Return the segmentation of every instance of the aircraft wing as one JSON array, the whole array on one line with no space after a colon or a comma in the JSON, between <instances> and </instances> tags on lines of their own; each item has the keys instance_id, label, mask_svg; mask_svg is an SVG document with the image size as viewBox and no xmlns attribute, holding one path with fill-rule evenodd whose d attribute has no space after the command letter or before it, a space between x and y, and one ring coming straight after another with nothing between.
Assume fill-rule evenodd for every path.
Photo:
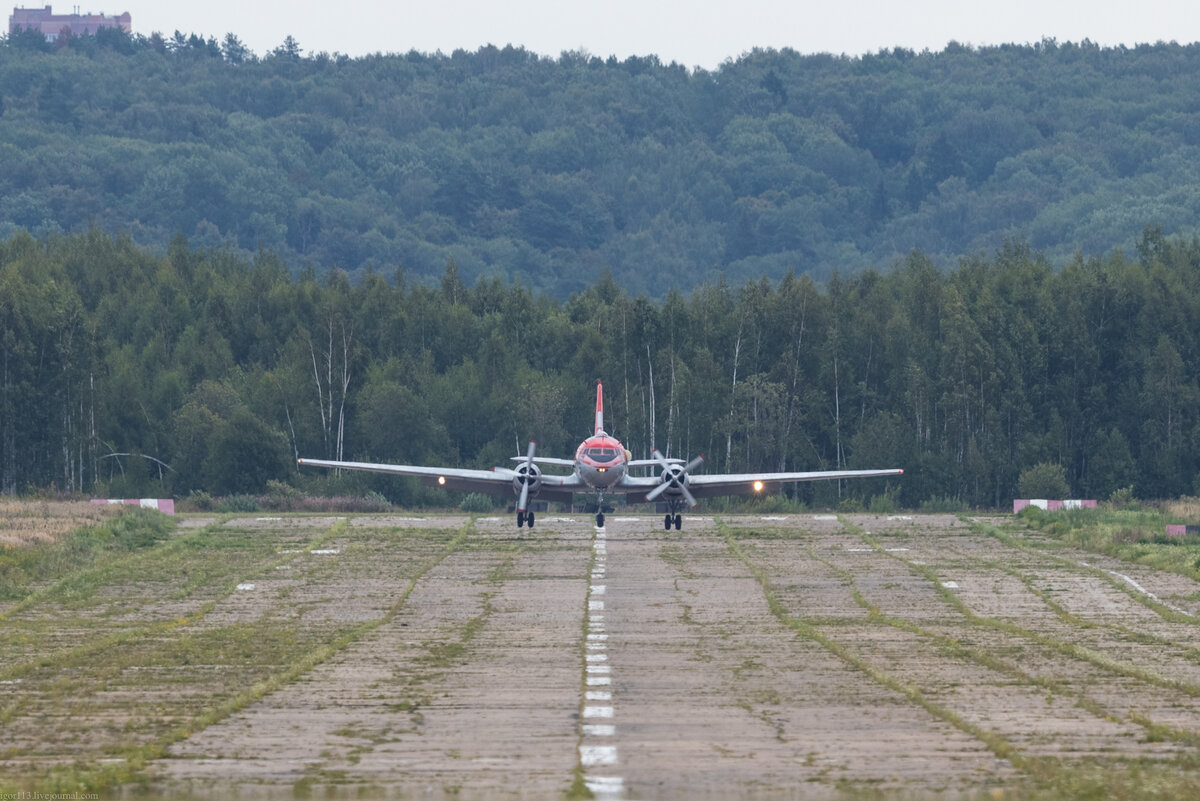
<instances>
[{"instance_id":1,"label":"aircraft wing","mask_svg":"<svg viewBox=\"0 0 1200 801\"><path fill-rule=\"evenodd\" d=\"M613 488L613 494L624 494L628 504L645 503L647 494L655 489L661 483L659 477L641 477L625 476L620 483Z\"/></svg>"},{"instance_id":2,"label":"aircraft wing","mask_svg":"<svg viewBox=\"0 0 1200 801\"><path fill-rule=\"evenodd\" d=\"M466 491L501 495L514 492L512 485L517 472L506 468L496 468L490 470L336 461L303 458L298 460L298 465L328 468L365 471L419 478L423 485ZM570 502L575 491L586 491L587 487L575 476L556 476L542 475L541 488L534 496L539 500Z\"/></svg>"},{"instance_id":3,"label":"aircraft wing","mask_svg":"<svg viewBox=\"0 0 1200 801\"><path fill-rule=\"evenodd\" d=\"M903 473L903 469L886 469L880 470L819 471L807 472L779 473L688 475L687 487L693 495L698 498L729 495L753 494L778 488L782 484L795 482L877 477L899 475ZM755 488L758 481L762 484L761 488Z\"/></svg>"},{"instance_id":4,"label":"aircraft wing","mask_svg":"<svg viewBox=\"0 0 1200 801\"><path fill-rule=\"evenodd\" d=\"M549 457L539 457L535 456L532 461L537 464L555 466L574 467L576 462L572 459ZM525 462L527 457L518 457L511 457L512 461L520 463Z\"/></svg>"},{"instance_id":5,"label":"aircraft wing","mask_svg":"<svg viewBox=\"0 0 1200 801\"><path fill-rule=\"evenodd\" d=\"M675 458L665 458L661 461L654 459L637 459L627 462L627 466L631 468L642 467L661 467L664 463L669 464L684 464L686 460Z\"/></svg>"}]
</instances>

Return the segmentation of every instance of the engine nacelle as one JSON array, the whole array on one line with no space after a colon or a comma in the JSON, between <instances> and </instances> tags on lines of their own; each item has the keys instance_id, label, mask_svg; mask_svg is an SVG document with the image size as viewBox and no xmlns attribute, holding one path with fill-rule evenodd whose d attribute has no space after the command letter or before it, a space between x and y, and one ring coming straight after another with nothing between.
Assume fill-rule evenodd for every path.
<instances>
[{"instance_id":1,"label":"engine nacelle","mask_svg":"<svg viewBox=\"0 0 1200 801\"><path fill-rule=\"evenodd\" d=\"M662 494L673 496L678 496L682 494L682 486L688 483L688 475L682 465L673 464L662 471L660 479L662 484L668 485Z\"/></svg>"},{"instance_id":2,"label":"engine nacelle","mask_svg":"<svg viewBox=\"0 0 1200 801\"><path fill-rule=\"evenodd\" d=\"M540 488L541 484L541 469L535 464L529 464L521 463L514 471L516 474L513 479L513 484L514 494L520 496L522 486L527 483L529 487L529 496L535 496Z\"/></svg>"}]
</instances>

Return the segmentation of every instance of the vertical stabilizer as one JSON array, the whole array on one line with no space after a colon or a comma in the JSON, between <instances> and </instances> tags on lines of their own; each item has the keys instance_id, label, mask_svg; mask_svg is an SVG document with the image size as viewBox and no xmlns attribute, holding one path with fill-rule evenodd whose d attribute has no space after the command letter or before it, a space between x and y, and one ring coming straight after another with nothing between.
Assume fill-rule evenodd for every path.
<instances>
[{"instance_id":1,"label":"vertical stabilizer","mask_svg":"<svg viewBox=\"0 0 1200 801\"><path fill-rule=\"evenodd\" d=\"M598 381L597 384L596 410L595 417L595 434L600 434L604 431L603 419L602 383Z\"/></svg>"}]
</instances>

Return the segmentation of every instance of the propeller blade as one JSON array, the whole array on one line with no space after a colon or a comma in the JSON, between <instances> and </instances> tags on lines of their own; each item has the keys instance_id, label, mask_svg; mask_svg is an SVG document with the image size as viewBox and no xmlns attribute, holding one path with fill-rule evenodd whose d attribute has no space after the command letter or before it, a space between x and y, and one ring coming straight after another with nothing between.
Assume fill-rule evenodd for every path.
<instances>
[{"instance_id":1,"label":"propeller blade","mask_svg":"<svg viewBox=\"0 0 1200 801\"><path fill-rule=\"evenodd\" d=\"M681 484L680 489L690 507L694 508L699 503L690 492L685 484Z\"/></svg>"},{"instance_id":2,"label":"propeller blade","mask_svg":"<svg viewBox=\"0 0 1200 801\"><path fill-rule=\"evenodd\" d=\"M683 470L684 474L689 474L694 468L698 466L704 461L704 455L699 455L686 464Z\"/></svg>"},{"instance_id":3,"label":"propeller blade","mask_svg":"<svg viewBox=\"0 0 1200 801\"><path fill-rule=\"evenodd\" d=\"M646 495L646 501L651 502L658 498L662 494L670 487L672 482L667 481L661 483Z\"/></svg>"},{"instance_id":4,"label":"propeller blade","mask_svg":"<svg viewBox=\"0 0 1200 801\"><path fill-rule=\"evenodd\" d=\"M522 487L517 507L520 512L524 512L527 510L529 489L529 473L532 466L536 448L536 441L530 440L527 457L525 464L526 466L522 483Z\"/></svg>"},{"instance_id":5,"label":"propeller blade","mask_svg":"<svg viewBox=\"0 0 1200 801\"><path fill-rule=\"evenodd\" d=\"M656 448L652 450L652 456L660 465L664 470L670 468L670 463L668 463L662 453Z\"/></svg>"}]
</instances>

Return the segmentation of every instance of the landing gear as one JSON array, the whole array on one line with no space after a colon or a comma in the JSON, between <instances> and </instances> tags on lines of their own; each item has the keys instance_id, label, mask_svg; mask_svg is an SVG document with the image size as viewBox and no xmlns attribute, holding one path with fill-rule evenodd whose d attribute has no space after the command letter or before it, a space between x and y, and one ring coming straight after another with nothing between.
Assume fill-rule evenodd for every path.
<instances>
[{"instance_id":1,"label":"landing gear","mask_svg":"<svg viewBox=\"0 0 1200 801\"><path fill-rule=\"evenodd\" d=\"M605 516L603 512L597 512L596 517L596 528L604 528Z\"/></svg>"},{"instance_id":2,"label":"landing gear","mask_svg":"<svg viewBox=\"0 0 1200 801\"><path fill-rule=\"evenodd\" d=\"M672 515L668 514L664 516L664 530L670 530L672 525Z\"/></svg>"},{"instance_id":3,"label":"landing gear","mask_svg":"<svg viewBox=\"0 0 1200 801\"><path fill-rule=\"evenodd\" d=\"M529 528L533 528L535 521L535 516L533 511L526 512L518 510L517 515L517 527L521 528L527 523Z\"/></svg>"},{"instance_id":4,"label":"landing gear","mask_svg":"<svg viewBox=\"0 0 1200 801\"><path fill-rule=\"evenodd\" d=\"M674 517L674 526L677 531L681 530L682 524L682 515L677 513ZM532 522L530 524L532 527Z\"/></svg>"},{"instance_id":5,"label":"landing gear","mask_svg":"<svg viewBox=\"0 0 1200 801\"><path fill-rule=\"evenodd\" d=\"M677 513L675 515L669 514L664 516L664 530L670 530L673 524L676 530L681 530L682 522L682 515Z\"/></svg>"}]
</instances>

